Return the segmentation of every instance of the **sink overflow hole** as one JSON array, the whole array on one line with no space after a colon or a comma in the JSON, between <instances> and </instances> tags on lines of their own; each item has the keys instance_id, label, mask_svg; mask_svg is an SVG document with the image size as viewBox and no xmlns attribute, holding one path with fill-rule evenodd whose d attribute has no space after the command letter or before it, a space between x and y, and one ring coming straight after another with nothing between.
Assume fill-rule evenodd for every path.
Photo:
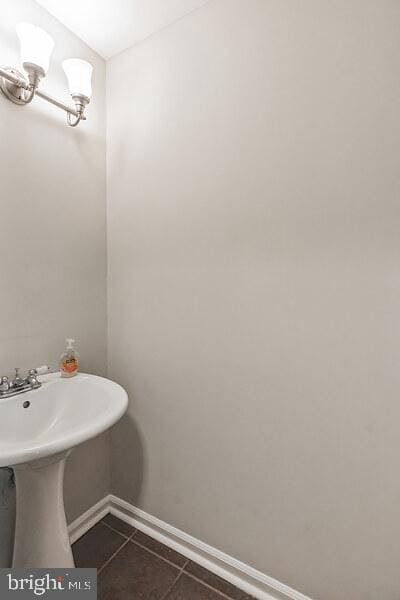
<instances>
[{"instance_id":1,"label":"sink overflow hole","mask_svg":"<svg viewBox=\"0 0 400 600\"><path fill-rule=\"evenodd\" d=\"M30 405L30 401L24 401L23 403L23 407L26 408L28 408Z\"/></svg>"}]
</instances>

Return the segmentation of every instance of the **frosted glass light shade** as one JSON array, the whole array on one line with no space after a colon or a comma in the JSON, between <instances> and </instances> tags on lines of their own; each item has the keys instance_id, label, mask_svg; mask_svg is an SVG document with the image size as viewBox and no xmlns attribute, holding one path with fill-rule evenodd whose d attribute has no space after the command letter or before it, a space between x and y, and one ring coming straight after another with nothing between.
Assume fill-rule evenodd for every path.
<instances>
[{"instance_id":1,"label":"frosted glass light shade","mask_svg":"<svg viewBox=\"0 0 400 600\"><path fill-rule=\"evenodd\" d=\"M19 23L16 27L17 34L20 42L20 51L22 64L28 64L36 66L44 70L45 75L49 68L50 58L55 44L53 38L44 30L34 25L27 23Z\"/></svg>"},{"instance_id":2,"label":"frosted glass light shade","mask_svg":"<svg viewBox=\"0 0 400 600\"><path fill-rule=\"evenodd\" d=\"M63 61L62 66L67 78L71 96L84 96L90 99L92 95L91 77L92 77L93 68L91 64L81 59L68 59Z\"/></svg>"}]
</instances>

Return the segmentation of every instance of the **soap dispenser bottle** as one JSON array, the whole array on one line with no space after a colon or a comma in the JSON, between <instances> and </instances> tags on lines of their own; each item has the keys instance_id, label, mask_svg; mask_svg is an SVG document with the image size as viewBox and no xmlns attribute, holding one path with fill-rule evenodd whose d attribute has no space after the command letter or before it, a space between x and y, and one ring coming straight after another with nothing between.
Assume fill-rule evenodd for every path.
<instances>
[{"instance_id":1,"label":"soap dispenser bottle","mask_svg":"<svg viewBox=\"0 0 400 600\"><path fill-rule=\"evenodd\" d=\"M66 351L62 355L60 359L60 371L62 377L72 377L76 375L78 371L79 365L79 355L74 348L75 339L68 338L66 339L67 345Z\"/></svg>"}]
</instances>

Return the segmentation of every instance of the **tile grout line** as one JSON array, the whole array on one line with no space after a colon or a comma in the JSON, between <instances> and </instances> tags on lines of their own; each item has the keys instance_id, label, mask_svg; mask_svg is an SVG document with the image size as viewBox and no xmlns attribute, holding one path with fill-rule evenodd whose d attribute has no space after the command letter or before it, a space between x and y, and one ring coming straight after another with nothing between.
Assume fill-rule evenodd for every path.
<instances>
[{"instance_id":1,"label":"tile grout line","mask_svg":"<svg viewBox=\"0 0 400 600\"><path fill-rule=\"evenodd\" d=\"M160 559L172 566L178 569L183 570L186 566L189 561L189 559L186 560L183 567L181 567L175 563L174 563L168 559L160 555L156 552L148 548L139 542L133 539L134 536L130 536L132 537L127 541L130 541L139 547L145 550Z\"/></svg>"},{"instance_id":2,"label":"tile grout line","mask_svg":"<svg viewBox=\"0 0 400 600\"><path fill-rule=\"evenodd\" d=\"M125 541L119 547L104 563L98 570L97 575L99 575L109 563L113 560L123 547L125 547L133 536L135 532L129 537L131 538L124 538Z\"/></svg>"},{"instance_id":3,"label":"tile grout line","mask_svg":"<svg viewBox=\"0 0 400 600\"><path fill-rule=\"evenodd\" d=\"M101 524L104 525L114 532L126 539L131 539L136 532L136 530L135 530L129 535L124 534L107 523L103 521L100 521Z\"/></svg>"},{"instance_id":4,"label":"tile grout line","mask_svg":"<svg viewBox=\"0 0 400 600\"><path fill-rule=\"evenodd\" d=\"M227 600L233 600L231 596L229 596L223 592L212 586L206 582L193 575L187 571L184 571L184 574L211 590Z\"/></svg>"},{"instance_id":5,"label":"tile grout line","mask_svg":"<svg viewBox=\"0 0 400 600\"><path fill-rule=\"evenodd\" d=\"M165 595L162 596L161 600L166 600L176 584L179 580L184 572L184 570L190 561L191 560L187 559L181 568L177 576L171 585L167 590L165 594Z\"/></svg>"},{"instance_id":6,"label":"tile grout line","mask_svg":"<svg viewBox=\"0 0 400 600\"><path fill-rule=\"evenodd\" d=\"M104 569L129 542L133 543L137 546L146 551L179 570L177 575L173 582L166 592L161 598L161 600L165 600L181 577L184 574L217 594L226 600L233 600L232 597L219 590L196 576L185 570L188 565L191 561L188 557L181 567L152 550L148 548L139 542L133 539L139 530L135 528L129 537L119 531L110 525L102 521L100 522L114 532L121 536L125 540L119 547L104 563L98 570L98 576Z\"/></svg>"}]
</instances>

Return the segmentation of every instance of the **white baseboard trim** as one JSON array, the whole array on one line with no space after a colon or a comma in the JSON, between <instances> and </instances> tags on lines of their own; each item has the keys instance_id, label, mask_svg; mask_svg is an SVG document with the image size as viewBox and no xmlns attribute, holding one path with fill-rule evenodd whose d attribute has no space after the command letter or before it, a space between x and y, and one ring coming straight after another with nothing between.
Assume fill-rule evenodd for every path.
<instances>
[{"instance_id":1,"label":"white baseboard trim","mask_svg":"<svg viewBox=\"0 0 400 600\"><path fill-rule=\"evenodd\" d=\"M108 495L68 526L72 543L78 539L109 512L117 517L211 571L244 591L259 600L311 600L310 598L267 575L174 527L113 495Z\"/></svg>"},{"instance_id":2,"label":"white baseboard trim","mask_svg":"<svg viewBox=\"0 0 400 600\"><path fill-rule=\"evenodd\" d=\"M68 526L68 530L71 544L72 544L85 534L90 529L110 512L110 496L106 496L86 511Z\"/></svg>"}]
</instances>

